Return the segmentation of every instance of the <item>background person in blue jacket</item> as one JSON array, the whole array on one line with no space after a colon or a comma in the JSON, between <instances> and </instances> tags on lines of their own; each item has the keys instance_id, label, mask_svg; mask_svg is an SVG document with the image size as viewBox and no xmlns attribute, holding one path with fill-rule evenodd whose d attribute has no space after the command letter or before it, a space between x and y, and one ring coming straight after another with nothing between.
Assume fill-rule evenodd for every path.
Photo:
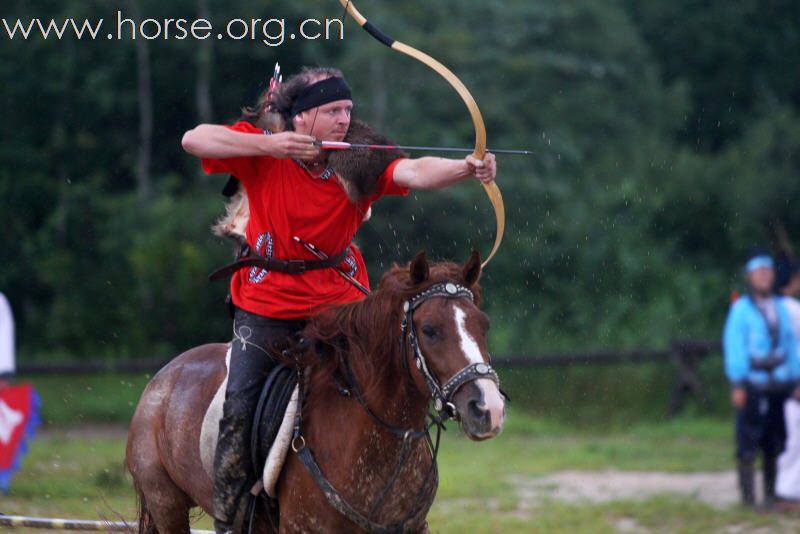
<instances>
[{"instance_id":1,"label":"background person in blue jacket","mask_svg":"<svg viewBox=\"0 0 800 534\"><path fill-rule=\"evenodd\" d=\"M754 477L754 461L760 448L762 452L765 504L775 502L776 459L783 449L786 437L783 409L784 402L792 393L800 376L800 361L797 349L797 342L783 298L773 292L775 273L772 257L758 250L748 260L745 269L748 292L731 306L725 327L723 340L726 374L732 385L732 403L736 410L736 439L739 483L743 505L755 506Z\"/></svg>"}]
</instances>

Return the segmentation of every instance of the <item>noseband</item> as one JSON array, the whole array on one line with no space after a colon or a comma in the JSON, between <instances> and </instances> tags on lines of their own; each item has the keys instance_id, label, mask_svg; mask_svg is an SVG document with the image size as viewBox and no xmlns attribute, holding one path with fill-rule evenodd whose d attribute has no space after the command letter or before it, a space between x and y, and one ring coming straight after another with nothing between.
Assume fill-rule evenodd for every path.
<instances>
[{"instance_id":1,"label":"noseband","mask_svg":"<svg viewBox=\"0 0 800 534\"><path fill-rule=\"evenodd\" d=\"M407 340L412 352L415 365L421 374L431 394L436 412L442 421L451 418L458 420L460 416L452 399L460 387L467 383L483 378L489 379L499 386L499 377L489 364L482 362L469 364L454 375L442 386L439 381L431 372L419 344L419 340L413 320L413 313L421 305L431 299L436 298L458 299L465 298L474 303L474 295L470 289L452 282L440 282L413 297L404 303L403 310L405 315L402 323L401 344L405 355L405 341ZM403 358L404 365L407 358Z\"/></svg>"}]
</instances>

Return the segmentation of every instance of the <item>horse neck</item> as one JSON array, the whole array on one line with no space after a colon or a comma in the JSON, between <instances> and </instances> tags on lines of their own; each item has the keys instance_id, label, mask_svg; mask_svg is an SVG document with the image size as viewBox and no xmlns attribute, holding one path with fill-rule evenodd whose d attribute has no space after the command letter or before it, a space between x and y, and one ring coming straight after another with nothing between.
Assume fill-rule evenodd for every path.
<instances>
[{"instance_id":1,"label":"horse neck","mask_svg":"<svg viewBox=\"0 0 800 534\"><path fill-rule=\"evenodd\" d=\"M424 424L429 398L419 390L403 362L407 355L407 346L401 344L402 299L392 292L378 290L366 300L341 308L333 314L317 317L318 323L312 325L311 334L324 341L327 354L320 354L321 358L338 366L338 375L347 375L344 363L352 370L353 382L350 387L358 388L371 412L387 423L398 428L420 430ZM342 403L341 395L333 384L330 367L324 367L317 371L316 385L315 400L330 407L336 405L354 416L367 415L367 411L351 398ZM369 427L376 423L370 420Z\"/></svg>"},{"instance_id":2,"label":"horse neck","mask_svg":"<svg viewBox=\"0 0 800 534\"><path fill-rule=\"evenodd\" d=\"M366 404L372 412L384 421L397 428L418 430L422 428L426 417L429 398L420 391L411 376L410 369L402 364L405 354L400 354L400 334L398 332L390 342L371 344L371 347L382 347L368 354L369 365L350 365L355 379L354 386L360 389ZM407 350L406 345L402 343L403 351Z\"/></svg>"},{"instance_id":3,"label":"horse neck","mask_svg":"<svg viewBox=\"0 0 800 534\"><path fill-rule=\"evenodd\" d=\"M329 366L317 369L311 376L308 403L308 442L322 460L330 459L321 466L331 482L347 494L350 501L375 504L388 488L389 493L376 519L380 521L395 521L420 504L420 492L424 491L422 505L429 507L436 490L436 480L430 478L432 461L426 440L417 435L406 441L369 416L366 408L357 402L355 393L343 396L332 376ZM379 304L351 309L345 321L339 323L349 334L341 346L349 349L338 358L348 358L353 375L353 384L363 396L364 403L375 416L385 423L401 431L419 431L424 429L429 397L419 389L402 363L400 336L400 307L392 303ZM356 325L370 325L372 328L352 328ZM342 374L341 360L337 360L339 364L338 375Z\"/></svg>"}]
</instances>

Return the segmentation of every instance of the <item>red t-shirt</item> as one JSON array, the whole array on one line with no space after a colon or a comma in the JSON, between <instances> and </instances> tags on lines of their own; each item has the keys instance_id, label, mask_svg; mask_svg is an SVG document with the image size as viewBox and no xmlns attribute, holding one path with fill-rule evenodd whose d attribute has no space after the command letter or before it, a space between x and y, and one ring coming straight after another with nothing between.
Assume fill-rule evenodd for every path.
<instances>
[{"instance_id":1,"label":"red t-shirt","mask_svg":"<svg viewBox=\"0 0 800 534\"><path fill-rule=\"evenodd\" d=\"M201 159L205 173L229 173L235 175L245 187L250 203L250 216L246 231L247 241L251 248L267 258L318 260L294 240L294 236L314 245L329 256L339 253L351 242L372 203L383 195L408 195L408 189L397 186L393 180L394 169L399 159L390 164L379 179L376 194L356 205L349 200L335 175L326 180L313 177L294 160L266 156L217 159ZM308 271L300 275L272 272L255 267L239 269L231 278L231 296L236 306L255 314L281 319L307 318L322 306L361 300L365 295L331 268ZM364 261L358 248L351 246L348 256L341 266L367 288L369 283ZM236 131L264 136L263 131L246 122L239 122L229 128Z\"/></svg>"}]
</instances>

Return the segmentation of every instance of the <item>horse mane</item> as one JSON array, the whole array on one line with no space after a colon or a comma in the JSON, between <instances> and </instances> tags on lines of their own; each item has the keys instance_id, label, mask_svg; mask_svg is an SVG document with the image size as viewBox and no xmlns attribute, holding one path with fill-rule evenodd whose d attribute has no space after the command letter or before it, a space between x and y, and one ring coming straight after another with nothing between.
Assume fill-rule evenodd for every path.
<instances>
[{"instance_id":1,"label":"horse mane","mask_svg":"<svg viewBox=\"0 0 800 534\"><path fill-rule=\"evenodd\" d=\"M355 375L361 377L360 387L365 395L380 384L382 377L403 370L405 351L401 349L400 337L404 302L436 283L448 281L465 284L463 266L448 262L430 264L430 275L425 282L414 284L408 267L395 264L381 277L377 289L362 301L329 307L313 316L303 331L305 349L296 354L295 364L312 367L312 376L323 383L330 383L338 373L345 358ZM480 306L480 287L476 283L470 288L475 296L475 304Z\"/></svg>"}]
</instances>

